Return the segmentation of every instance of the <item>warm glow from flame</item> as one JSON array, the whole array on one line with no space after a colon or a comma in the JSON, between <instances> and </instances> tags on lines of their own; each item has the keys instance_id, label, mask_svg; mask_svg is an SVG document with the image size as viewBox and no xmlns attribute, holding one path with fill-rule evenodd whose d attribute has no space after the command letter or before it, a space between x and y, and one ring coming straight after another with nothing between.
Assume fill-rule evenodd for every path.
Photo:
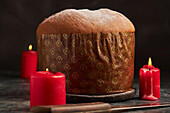
<instances>
[{"instance_id":1,"label":"warm glow from flame","mask_svg":"<svg viewBox=\"0 0 170 113\"><path fill-rule=\"evenodd\" d=\"M149 56L148 65L148 66L152 66L151 56L150 58Z\"/></svg>"},{"instance_id":2,"label":"warm glow from flame","mask_svg":"<svg viewBox=\"0 0 170 113\"><path fill-rule=\"evenodd\" d=\"M49 71L48 67L47 69L46 67L46 71Z\"/></svg>"},{"instance_id":3,"label":"warm glow from flame","mask_svg":"<svg viewBox=\"0 0 170 113\"><path fill-rule=\"evenodd\" d=\"M29 45L29 51L33 50L32 49L32 45Z\"/></svg>"}]
</instances>

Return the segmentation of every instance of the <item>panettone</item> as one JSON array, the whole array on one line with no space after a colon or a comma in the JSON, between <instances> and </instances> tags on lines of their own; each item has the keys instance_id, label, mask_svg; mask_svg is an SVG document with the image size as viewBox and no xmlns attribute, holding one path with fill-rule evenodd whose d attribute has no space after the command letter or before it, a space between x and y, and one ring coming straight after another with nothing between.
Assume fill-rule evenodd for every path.
<instances>
[{"instance_id":1,"label":"panettone","mask_svg":"<svg viewBox=\"0 0 170 113\"><path fill-rule=\"evenodd\" d=\"M130 20L120 13L107 9L101 9L92 11L87 9L79 10L72 9L68 9L53 15L46 19L38 26L37 31L38 69L43 70L48 67L50 71L57 71L61 72L65 74L67 79L67 94L109 94L125 92L131 90L133 82L134 62L135 35L135 29L133 25Z\"/></svg>"}]
</instances>

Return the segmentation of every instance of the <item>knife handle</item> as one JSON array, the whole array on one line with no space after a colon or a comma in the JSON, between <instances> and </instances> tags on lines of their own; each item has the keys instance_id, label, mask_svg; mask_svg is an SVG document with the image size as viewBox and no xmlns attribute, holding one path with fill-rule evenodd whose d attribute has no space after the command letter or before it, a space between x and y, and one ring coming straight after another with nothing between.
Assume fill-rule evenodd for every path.
<instances>
[{"instance_id":1,"label":"knife handle","mask_svg":"<svg viewBox=\"0 0 170 113\"><path fill-rule=\"evenodd\" d=\"M103 110L110 109L111 107L109 103L97 102L93 102L95 103L89 103L73 104L60 105L50 106L35 106L31 108L31 112L36 113L62 113L77 112L85 112L99 110Z\"/></svg>"}]
</instances>

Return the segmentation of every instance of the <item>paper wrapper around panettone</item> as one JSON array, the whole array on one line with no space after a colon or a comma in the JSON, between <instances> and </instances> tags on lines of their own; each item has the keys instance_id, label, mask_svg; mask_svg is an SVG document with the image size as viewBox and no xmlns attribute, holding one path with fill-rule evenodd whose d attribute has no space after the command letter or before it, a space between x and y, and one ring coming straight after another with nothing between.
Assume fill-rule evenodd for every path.
<instances>
[{"instance_id":1,"label":"paper wrapper around panettone","mask_svg":"<svg viewBox=\"0 0 170 113\"><path fill-rule=\"evenodd\" d=\"M134 32L111 32L107 33L96 33L84 34L80 33L64 34L65 33L59 34L37 34L38 58L38 70L45 70L45 68L49 68L50 71L61 72L66 75L66 79L67 93L70 94L86 94L90 95L103 94L111 94L124 92L128 91L132 89L133 82L134 64L134 56L135 40L135 36Z\"/></svg>"}]
</instances>

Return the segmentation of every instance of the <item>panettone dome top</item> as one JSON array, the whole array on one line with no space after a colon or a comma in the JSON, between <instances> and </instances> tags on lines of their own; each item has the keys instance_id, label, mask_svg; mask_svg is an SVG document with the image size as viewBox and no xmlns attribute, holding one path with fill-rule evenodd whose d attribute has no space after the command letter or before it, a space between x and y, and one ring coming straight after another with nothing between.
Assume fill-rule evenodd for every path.
<instances>
[{"instance_id":1,"label":"panettone dome top","mask_svg":"<svg viewBox=\"0 0 170 113\"><path fill-rule=\"evenodd\" d=\"M68 33L96 33L101 32L105 33L112 32L135 32L135 30L134 26L130 20L122 14L118 12L107 9L92 10L84 9L79 10L73 9L67 9L55 14L46 19L40 24L39 25L37 29L37 34L49 34Z\"/></svg>"}]
</instances>

